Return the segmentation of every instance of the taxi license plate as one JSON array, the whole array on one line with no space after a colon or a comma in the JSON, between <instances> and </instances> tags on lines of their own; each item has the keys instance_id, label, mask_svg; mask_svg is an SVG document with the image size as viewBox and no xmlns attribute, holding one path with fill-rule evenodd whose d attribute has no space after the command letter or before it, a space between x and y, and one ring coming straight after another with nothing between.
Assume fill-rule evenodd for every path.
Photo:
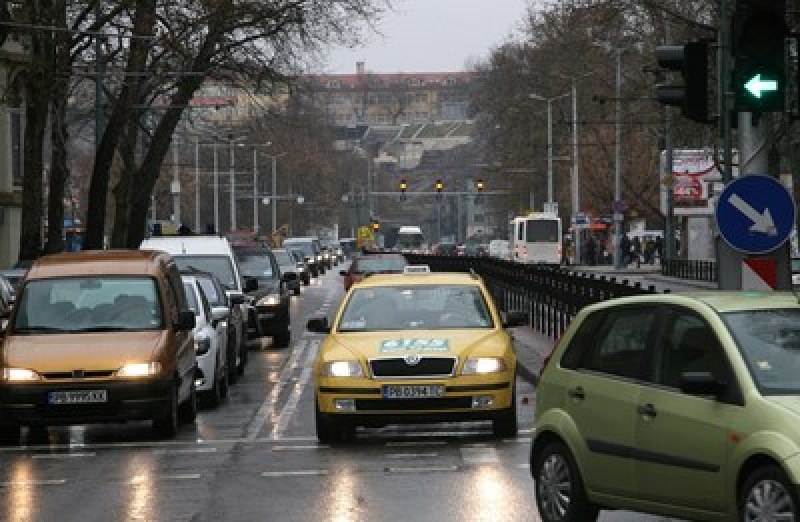
<instances>
[{"instance_id":1,"label":"taxi license plate","mask_svg":"<svg viewBox=\"0 0 800 522\"><path fill-rule=\"evenodd\" d=\"M49 392L48 399L49 404L54 405L88 404L103 403L108 402L107 390L76 390L70 391Z\"/></svg>"},{"instance_id":2,"label":"taxi license plate","mask_svg":"<svg viewBox=\"0 0 800 522\"><path fill-rule=\"evenodd\" d=\"M432 398L438 398L444 396L445 389L443 385L385 385L383 388L383 397L386 399L409 399Z\"/></svg>"}]
</instances>

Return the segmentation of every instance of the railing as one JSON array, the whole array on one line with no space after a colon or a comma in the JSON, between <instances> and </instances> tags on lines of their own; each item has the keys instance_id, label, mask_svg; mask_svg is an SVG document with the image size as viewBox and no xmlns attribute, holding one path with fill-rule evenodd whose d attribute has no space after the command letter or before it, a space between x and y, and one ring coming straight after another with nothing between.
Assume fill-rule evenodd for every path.
<instances>
[{"instance_id":1,"label":"railing","mask_svg":"<svg viewBox=\"0 0 800 522\"><path fill-rule=\"evenodd\" d=\"M712 282L717 282L717 276L716 261L672 259L664 259L662 262L662 275L666 276L699 281Z\"/></svg>"},{"instance_id":2,"label":"railing","mask_svg":"<svg viewBox=\"0 0 800 522\"><path fill-rule=\"evenodd\" d=\"M524 311L529 313L529 325L536 330L553 338L559 337L566 329L572 319L583 307L612 298L656 293L654 285L644 289L640 283L628 284L627 280L617 281L617 278L575 273L556 265L528 265L486 257L440 256L405 254L410 264L428 264L433 271L468 272L473 271L482 277L487 284L500 311Z\"/></svg>"}]
</instances>

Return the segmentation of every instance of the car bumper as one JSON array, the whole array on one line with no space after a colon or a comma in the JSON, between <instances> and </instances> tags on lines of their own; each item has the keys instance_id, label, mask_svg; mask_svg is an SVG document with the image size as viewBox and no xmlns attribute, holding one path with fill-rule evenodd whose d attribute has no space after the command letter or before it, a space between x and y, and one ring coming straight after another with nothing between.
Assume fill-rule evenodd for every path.
<instances>
[{"instance_id":1,"label":"car bumper","mask_svg":"<svg viewBox=\"0 0 800 522\"><path fill-rule=\"evenodd\" d=\"M4 385L0 390L0 423L7 423L23 425L61 425L151 419L165 414L171 400L172 380L114 381L103 380L82 382L61 382L9 385ZM100 403L60 405L50 404L48 400L50 392L73 391L79 390L106 390L108 402Z\"/></svg>"},{"instance_id":2,"label":"car bumper","mask_svg":"<svg viewBox=\"0 0 800 522\"><path fill-rule=\"evenodd\" d=\"M355 423L379 425L398 422L410 422L414 423L429 422L482 420L493 419L512 406L514 375L504 375L495 379L479 381L461 378L446 380L382 381L363 379L356 385L353 379L319 378L316 391L318 405L322 413L352 418ZM444 385L445 391L443 396L435 398L409 399L388 399L383 396L383 385Z\"/></svg>"}]
</instances>

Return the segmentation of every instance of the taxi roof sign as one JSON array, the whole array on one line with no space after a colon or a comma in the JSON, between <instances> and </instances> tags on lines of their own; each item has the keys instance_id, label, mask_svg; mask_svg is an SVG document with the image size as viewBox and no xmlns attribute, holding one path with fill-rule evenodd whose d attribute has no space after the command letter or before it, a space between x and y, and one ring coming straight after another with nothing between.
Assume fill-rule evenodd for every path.
<instances>
[{"instance_id":1,"label":"taxi roof sign","mask_svg":"<svg viewBox=\"0 0 800 522\"><path fill-rule=\"evenodd\" d=\"M429 265L406 265L403 272L405 274L423 274L431 272Z\"/></svg>"}]
</instances>

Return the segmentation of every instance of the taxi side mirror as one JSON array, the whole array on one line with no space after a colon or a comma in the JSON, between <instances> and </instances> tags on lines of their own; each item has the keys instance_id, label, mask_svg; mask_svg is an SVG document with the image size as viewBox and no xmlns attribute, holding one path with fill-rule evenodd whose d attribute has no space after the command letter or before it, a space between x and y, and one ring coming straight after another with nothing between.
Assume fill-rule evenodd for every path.
<instances>
[{"instance_id":1,"label":"taxi side mirror","mask_svg":"<svg viewBox=\"0 0 800 522\"><path fill-rule=\"evenodd\" d=\"M503 328L510 328L522 326L525 326L529 324L529 317L527 313L522 311L511 311L503 314Z\"/></svg>"},{"instance_id":2,"label":"taxi side mirror","mask_svg":"<svg viewBox=\"0 0 800 522\"><path fill-rule=\"evenodd\" d=\"M330 333L331 327L328 322L327 317L318 317L309 319L307 323L307 330L313 333L317 333L326 334Z\"/></svg>"}]
</instances>

